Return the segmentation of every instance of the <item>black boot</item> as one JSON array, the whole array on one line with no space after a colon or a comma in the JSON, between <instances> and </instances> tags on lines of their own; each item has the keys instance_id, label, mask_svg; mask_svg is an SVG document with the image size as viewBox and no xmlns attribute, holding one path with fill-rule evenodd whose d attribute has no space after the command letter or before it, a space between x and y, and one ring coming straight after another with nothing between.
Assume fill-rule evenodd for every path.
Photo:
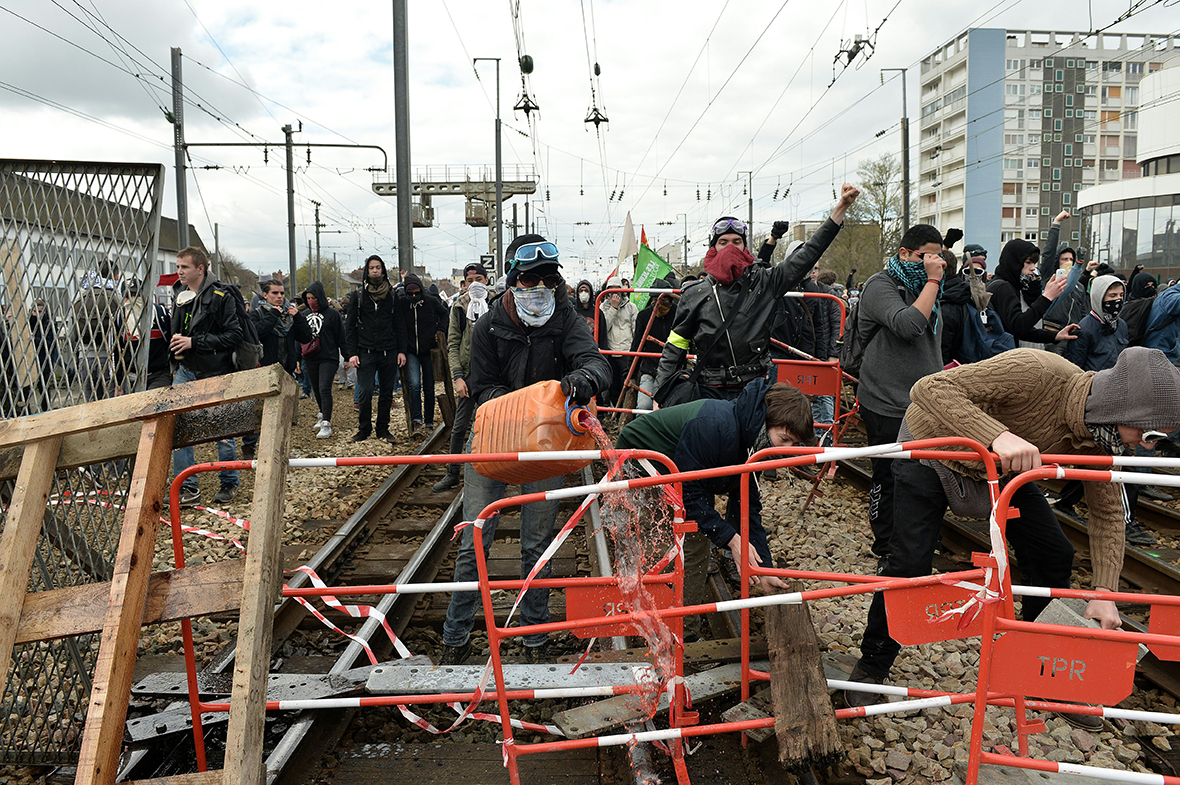
<instances>
[{"instance_id":1,"label":"black boot","mask_svg":"<svg viewBox=\"0 0 1180 785\"><path fill-rule=\"evenodd\" d=\"M432 490L435 493L440 493L446 491L459 485L460 481L460 476L458 470L452 465L448 470L445 476L439 481L433 485Z\"/></svg>"}]
</instances>

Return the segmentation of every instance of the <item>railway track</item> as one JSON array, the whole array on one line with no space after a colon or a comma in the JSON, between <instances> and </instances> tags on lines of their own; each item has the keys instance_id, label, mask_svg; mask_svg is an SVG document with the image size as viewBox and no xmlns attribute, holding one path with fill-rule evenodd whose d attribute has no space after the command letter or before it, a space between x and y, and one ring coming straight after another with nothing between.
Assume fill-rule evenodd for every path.
<instances>
[{"instance_id":1,"label":"railway track","mask_svg":"<svg viewBox=\"0 0 1180 785\"><path fill-rule=\"evenodd\" d=\"M404 517L398 511L424 499L436 477L427 465L404 465L396 467L376 491L326 540L312 558L303 562L329 584L344 583L372 550L411 536L418 540L409 559L400 564L396 580L407 582L433 582L449 550L451 529L461 516L461 493L439 494L429 507L442 500L444 509L433 520L421 518L415 511ZM187 702L177 702L158 712L129 721L132 743L119 776L127 780L190 770L192 763L191 720L186 720ZM267 759L267 782L290 781L290 772L309 759L309 750L320 750L334 729L346 727L352 714L344 709L302 713L287 725L285 732L272 734L274 746ZM273 652L277 653L298 636L310 617L306 608L288 597L275 609ZM356 598L361 604L370 602L381 610L395 634L400 635L410 623L419 597L393 594L378 598ZM374 618L358 629L350 629L348 617L332 615L332 622L367 640L379 659L389 656L392 645ZM236 645L231 641L199 674L211 685L231 673ZM337 676L367 661L363 647L353 641L338 657L324 676ZM446 446L447 429L440 426L427 436L414 454L437 453ZM215 744L218 736L210 720L219 724L225 715L206 715L208 735ZM311 584L308 575L296 572L286 584L294 588ZM170 687L157 685L155 694ZM170 674L174 678L183 679L183 674Z\"/></svg>"}]
</instances>

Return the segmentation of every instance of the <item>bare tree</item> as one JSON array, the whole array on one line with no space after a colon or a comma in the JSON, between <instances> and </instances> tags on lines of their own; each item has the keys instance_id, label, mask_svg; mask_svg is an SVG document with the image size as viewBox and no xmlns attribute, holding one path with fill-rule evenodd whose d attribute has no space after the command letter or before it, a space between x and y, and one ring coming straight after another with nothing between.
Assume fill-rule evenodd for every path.
<instances>
[{"instance_id":1,"label":"bare tree","mask_svg":"<svg viewBox=\"0 0 1180 785\"><path fill-rule=\"evenodd\" d=\"M896 252L901 237L905 230L903 225L902 176L901 166L897 157L886 152L877 158L863 161L857 167L858 186L862 193L848 214L858 223L876 225L877 242L873 258L884 261Z\"/></svg>"}]
</instances>

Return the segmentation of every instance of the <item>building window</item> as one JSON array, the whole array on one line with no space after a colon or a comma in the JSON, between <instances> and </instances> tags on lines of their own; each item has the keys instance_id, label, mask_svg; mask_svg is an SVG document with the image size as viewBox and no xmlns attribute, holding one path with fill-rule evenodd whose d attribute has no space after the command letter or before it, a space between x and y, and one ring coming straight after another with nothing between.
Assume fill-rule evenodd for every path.
<instances>
[{"instance_id":1,"label":"building window","mask_svg":"<svg viewBox=\"0 0 1180 785\"><path fill-rule=\"evenodd\" d=\"M1137 118L1138 114L1137 111L1130 111L1123 113L1122 118L1124 125L1124 130L1129 131L1137 130Z\"/></svg>"},{"instance_id":2,"label":"building window","mask_svg":"<svg viewBox=\"0 0 1180 785\"><path fill-rule=\"evenodd\" d=\"M1055 133L1053 141L1056 142L1062 142L1062 133ZM1061 123L1061 120L1056 120L1055 123Z\"/></svg>"},{"instance_id":3,"label":"building window","mask_svg":"<svg viewBox=\"0 0 1180 785\"><path fill-rule=\"evenodd\" d=\"M1064 92L1063 91L1063 84L1059 83L1055 85L1055 92L1060 93Z\"/></svg>"},{"instance_id":4,"label":"building window","mask_svg":"<svg viewBox=\"0 0 1180 785\"><path fill-rule=\"evenodd\" d=\"M1079 143L1083 142L1083 135L1081 134L1075 134L1075 143Z\"/></svg>"},{"instance_id":5,"label":"building window","mask_svg":"<svg viewBox=\"0 0 1180 785\"><path fill-rule=\"evenodd\" d=\"M1052 191L1057 192L1061 191L1061 183L1059 182L1055 182L1053 183L1052 184Z\"/></svg>"},{"instance_id":6,"label":"building window","mask_svg":"<svg viewBox=\"0 0 1180 785\"><path fill-rule=\"evenodd\" d=\"M1068 118L1072 118L1073 116L1073 110L1071 109L1066 109L1065 112L1065 117Z\"/></svg>"},{"instance_id":7,"label":"building window","mask_svg":"<svg viewBox=\"0 0 1180 785\"><path fill-rule=\"evenodd\" d=\"M1042 161L1042 165L1046 167L1052 166L1051 165L1051 158L1049 157L1043 157Z\"/></svg>"},{"instance_id":8,"label":"building window","mask_svg":"<svg viewBox=\"0 0 1180 785\"><path fill-rule=\"evenodd\" d=\"M1064 77L1063 70L1059 69L1055 71L1055 82L1062 82Z\"/></svg>"},{"instance_id":9,"label":"building window","mask_svg":"<svg viewBox=\"0 0 1180 785\"><path fill-rule=\"evenodd\" d=\"M1143 63L1139 62L1128 62L1127 65L1126 71L1128 75L1141 75L1143 72Z\"/></svg>"},{"instance_id":10,"label":"building window","mask_svg":"<svg viewBox=\"0 0 1180 785\"><path fill-rule=\"evenodd\" d=\"M1072 144L1064 144L1064 153L1067 157L1072 155Z\"/></svg>"},{"instance_id":11,"label":"building window","mask_svg":"<svg viewBox=\"0 0 1180 785\"><path fill-rule=\"evenodd\" d=\"M1085 68L1088 70L1097 70L1098 62L1093 60L1087 60L1085 63Z\"/></svg>"},{"instance_id":12,"label":"building window","mask_svg":"<svg viewBox=\"0 0 1180 785\"><path fill-rule=\"evenodd\" d=\"M1062 198L1062 205L1070 205L1071 201L1072 195L1068 193L1063 193Z\"/></svg>"},{"instance_id":13,"label":"building window","mask_svg":"<svg viewBox=\"0 0 1180 785\"><path fill-rule=\"evenodd\" d=\"M1038 208L1034 206L1035 207L1025 207L1025 217L1036 217L1038 214Z\"/></svg>"},{"instance_id":14,"label":"building window","mask_svg":"<svg viewBox=\"0 0 1180 785\"><path fill-rule=\"evenodd\" d=\"M1029 120L1039 120L1042 116L1041 110L1037 109L1029 109Z\"/></svg>"},{"instance_id":15,"label":"building window","mask_svg":"<svg viewBox=\"0 0 1180 785\"><path fill-rule=\"evenodd\" d=\"M1025 95L1025 89L1026 85L1022 83L1008 83L1005 87L1006 95L1013 96L1021 96Z\"/></svg>"},{"instance_id":16,"label":"building window","mask_svg":"<svg viewBox=\"0 0 1180 785\"><path fill-rule=\"evenodd\" d=\"M1071 69L1075 67L1075 61L1072 59L1068 59L1066 62L1066 67Z\"/></svg>"},{"instance_id":17,"label":"building window","mask_svg":"<svg viewBox=\"0 0 1180 785\"><path fill-rule=\"evenodd\" d=\"M1084 85L1084 94L1089 97L1090 96L1097 96L1097 85Z\"/></svg>"},{"instance_id":18,"label":"building window","mask_svg":"<svg viewBox=\"0 0 1180 785\"><path fill-rule=\"evenodd\" d=\"M1043 117L1048 118L1053 117L1052 108L1046 107L1043 111ZM1036 110L1031 110L1034 111Z\"/></svg>"},{"instance_id":19,"label":"building window","mask_svg":"<svg viewBox=\"0 0 1180 785\"><path fill-rule=\"evenodd\" d=\"M1039 168L1040 163L1037 158L1028 158L1026 162L1026 167L1032 169Z\"/></svg>"},{"instance_id":20,"label":"building window","mask_svg":"<svg viewBox=\"0 0 1180 785\"><path fill-rule=\"evenodd\" d=\"M1082 159L1080 158L1075 158L1074 161L1074 166L1080 168L1083 166Z\"/></svg>"},{"instance_id":21,"label":"building window","mask_svg":"<svg viewBox=\"0 0 1180 785\"><path fill-rule=\"evenodd\" d=\"M1092 120L1096 119L1097 115L1096 110L1085 110L1083 115L1084 119L1088 120Z\"/></svg>"},{"instance_id":22,"label":"building window","mask_svg":"<svg viewBox=\"0 0 1180 785\"><path fill-rule=\"evenodd\" d=\"M1034 231L1025 233L1025 238L1027 241L1034 242L1037 240L1037 232ZM1041 240L1047 240L1047 231L1045 232L1041 232Z\"/></svg>"},{"instance_id":23,"label":"building window","mask_svg":"<svg viewBox=\"0 0 1180 785\"><path fill-rule=\"evenodd\" d=\"M1018 59L1006 59L1006 70L1011 72L1019 71L1023 67L1022 60Z\"/></svg>"},{"instance_id":24,"label":"building window","mask_svg":"<svg viewBox=\"0 0 1180 785\"><path fill-rule=\"evenodd\" d=\"M1117 60L1112 60L1102 62L1102 70L1104 74L1122 73L1122 62Z\"/></svg>"},{"instance_id":25,"label":"building window","mask_svg":"<svg viewBox=\"0 0 1180 785\"><path fill-rule=\"evenodd\" d=\"M1085 89L1085 85L1079 82L1075 87L1075 92L1079 94L1084 94Z\"/></svg>"},{"instance_id":26,"label":"building window","mask_svg":"<svg viewBox=\"0 0 1180 785\"><path fill-rule=\"evenodd\" d=\"M1157 62L1153 62L1148 64L1148 73L1154 73L1158 71L1162 68L1162 63Z\"/></svg>"},{"instance_id":27,"label":"building window","mask_svg":"<svg viewBox=\"0 0 1180 785\"><path fill-rule=\"evenodd\" d=\"M1001 232L1001 244L1005 243L1014 239L1015 239L1015 232Z\"/></svg>"},{"instance_id":28,"label":"building window","mask_svg":"<svg viewBox=\"0 0 1180 785\"><path fill-rule=\"evenodd\" d=\"M1024 145L1024 134L1004 134L1004 144L1009 145Z\"/></svg>"},{"instance_id":29,"label":"building window","mask_svg":"<svg viewBox=\"0 0 1180 785\"><path fill-rule=\"evenodd\" d=\"M1015 170L1023 169L1023 159L1012 159L1006 158L1004 161L1004 169Z\"/></svg>"},{"instance_id":30,"label":"building window","mask_svg":"<svg viewBox=\"0 0 1180 785\"><path fill-rule=\"evenodd\" d=\"M1028 86L1028 94L1031 96L1036 96L1041 95L1043 89L1041 84L1032 84Z\"/></svg>"},{"instance_id":31,"label":"building window","mask_svg":"<svg viewBox=\"0 0 1180 785\"><path fill-rule=\"evenodd\" d=\"M1043 182L1041 185L1042 191L1050 191L1050 183L1048 182Z\"/></svg>"},{"instance_id":32,"label":"building window","mask_svg":"<svg viewBox=\"0 0 1180 785\"><path fill-rule=\"evenodd\" d=\"M1080 238L1080 233L1079 231L1075 231L1071 233L1071 239L1074 241L1078 241Z\"/></svg>"},{"instance_id":33,"label":"building window","mask_svg":"<svg viewBox=\"0 0 1180 785\"><path fill-rule=\"evenodd\" d=\"M1052 180L1061 180L1061 168L1052 168Z\"/></svg>"},{"instance_id":34,"label":"building window","mask_svg":"<svg viewBox=\"0 0 1180 785\"><path fill-rule=\"evenodd\" d=\"M1040 134L1028 134L1028 141L1030 145L1040 144Z\"/></svg>"},{"instance_id":35,"label":"building window","mask_svg":"<svg viewBox=\"0 0 1180 785\"><path fill-rule=\"evenodd\" d=\"M1074 183L1073 189L1076 193L1082 189L1082 183Z\"/></svg>"},{"instance_id":36,"label":"building window","mask_svg":"<svg viewBox=\"0 0 1180 785\"><path fill-rule=\"evenodd\" d=\"M1045 58L1043 61L1045 68L1053 68L1054 64L1053 58Z\"/></svg>"},{"instance_id":37,"label":"building window","mask_svg":"<svg viewBox=\"0 0 1180 785\"><path fill-rule=\"evenodd\" d=\"M1063 160L1063 165L1066 167L1072 167L1072 163L1073 159L1071 158L1067 158Z\"/></svg>"},{"instance_id":38,"label":"building window","mask_svg":"<svg viewBox=\"0 0 1180 785\"><path fill-rule=\"evenodd\" d=\"M1094 144L1096 140L1096 134L1083 134L1083 139L1084 143L1089 144Z\"/></svg>"},{"instance_id":39,"label":"building window","mask_svg":"<svg viewBox=\"0 0 1180 785\"><path fill-rule=\"evenodd\" d=\"M1065 107L1072 107L1074 104L1074 96L1071 94L1065 96Z\"/></svg>"},{"instance_id":40,"label":"building window","mask_svg":"<svg viewBox=\"0 0 1180 785\"><path fill-rule=\"evenodd\" d=\"M1127 106L1138 105L1139 101L1139 86L1127 86L1125 93L1125 102Z\"/></svg>"},{"instance_id":41,"label":"building window","mask_svg":"<svg viewBox=\"0 0 1180 785\"><path fill-rule=\"evenodd\" d=\"M1040 189L1037 183L1030 182L1026 184L1026 193L1030 194L1038 192Z\"/></svg>"},{"instance_id":42,"label":"building window","mask_svg":"<svg viewBox=\"0 0 1180 785\"><path fill-rule=\"evenodd\" d=\"M1055 119L1053 126L1055 132L1060 132L1062 129L1062 119ZM1060 137L1056 137L1058 141Z\"/></svg>"},{"instance_id":43,"label":"building window","mask_svg":"<svg viewBox=\"0 0 1180 785\"><path fill-rule=\"evenodd\" d=\"M1041 215L1046 216L1050 215L1049 214L1049 208L1046 206L1041 208Z\"/></svg>"}]
</instances>

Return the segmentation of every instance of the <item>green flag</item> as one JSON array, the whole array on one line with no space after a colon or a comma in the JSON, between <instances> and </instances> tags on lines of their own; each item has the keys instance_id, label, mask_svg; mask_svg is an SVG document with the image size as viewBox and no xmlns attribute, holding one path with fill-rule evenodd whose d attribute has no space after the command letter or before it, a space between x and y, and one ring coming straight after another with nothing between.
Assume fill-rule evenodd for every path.
<instances>
[{"instance_id":1,"label":"green flag","mask_svg":"<svg viewBox=\"0 0 1180 785\"><path fill-rule=\"evenodd\" d=\"M666 277L673 269L657 254L645 245L641 245L635 267L635 275L631 286L636 289L651 288L655 280ZM632 301L640 310L647 306L650 295L636 292L631 294Z\"/></svg>"}]
</instances>

